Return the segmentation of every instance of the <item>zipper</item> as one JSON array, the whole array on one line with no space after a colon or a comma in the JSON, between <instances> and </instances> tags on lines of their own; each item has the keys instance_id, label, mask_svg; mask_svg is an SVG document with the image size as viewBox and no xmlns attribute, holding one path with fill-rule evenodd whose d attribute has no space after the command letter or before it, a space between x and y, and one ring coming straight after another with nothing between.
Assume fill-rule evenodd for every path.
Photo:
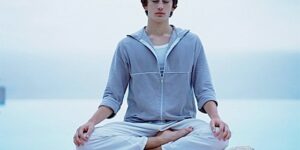
<instances>
[{"instance_id":1,"label":"zipper","mask_svg":"<svg viewBox=\"0 0 300 150\"><path fill-rule=\"evenodd\" d=\"M164 93L163 89L164 87L164 83L163 85L164 81L164 72L160 72L160 75L161 79L160 77L161 81L161 99L160 114L160 118L162 122L163 120L163 94L164 96L163 92Z\"/></svg>"},{"instance_id":2,"label":"zipper","mask_svg":"<svg viewBox=\"0 0 300 150\"><path fill-rule=\"evenodd\" d=\"M173 43L172 41L172 45L168 47L168 50L166 56L165 55L164 66L163 71L160 70L160 66L156 55L154 49L154 47L142 39L141 40L137 40L139 41L147 47L148 47L154 56L155 56L157 63L158 70L160 74L161 94L160 116L160 120L163 121L163 104L164 100L163 102L164 89L163 91L164 85L164 74L166 66L166 61L168 56L171 51L175 46L181 39L182 38L177 38Z\"/></svg>"},{"instance_id":3,"label":"zipper","mask_svg":"<svg viewBox=\"0 0 300 150\"><path fill-rule=\"evenodd\" d=\"M150 50L155 57L157 62L157 66L160 76L161 92L160 96L161 94L160 101L161 99L160 108L160 120L163 121L163 87L164 73L165 69L162 72L160 69L159 60L158 62L157 56L154 50L154 47L145 41L144 40L140 40L140 42L150 49ZM165 67L165 65L163 66Z\"/></svg>"},{"instance_id":4,"label":"zipper","mask_svg":"<svg viewBox=\"0 0 300 150\"><path fill-rule=\"evenodd\" d=\"M166 68L166 64L167 58L169 54L174 47L181 39L182 38L177 38L172 44L172 45L168 47L168 49L167 53L165 57L163 71L160 71L160 66L159 68L161 80L161 108L159 109L161 109L160 113L161 111L160 118L162 122L163 120L163 104L164 100L163 102L164 90L163 91L164 87L164 73ZM159 64L157 65L159 66Z\"/></svg>"}]
</instances>

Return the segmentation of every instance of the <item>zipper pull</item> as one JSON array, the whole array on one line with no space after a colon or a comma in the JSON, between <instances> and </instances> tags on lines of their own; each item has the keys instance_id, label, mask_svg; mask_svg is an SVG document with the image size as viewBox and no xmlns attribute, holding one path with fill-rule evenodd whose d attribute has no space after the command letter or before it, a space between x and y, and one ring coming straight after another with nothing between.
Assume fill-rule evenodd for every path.
<instances>
[{"instance_id":1,"label":"zipper pull","mask_svg":"<svg viewBox=\"0 0 300 150\"><path fill-rule=\"evenodd\" d=\"M161 74L161 83L163 83L164 74L162 70L160 76Z\"/></svg>"}]
</instances>

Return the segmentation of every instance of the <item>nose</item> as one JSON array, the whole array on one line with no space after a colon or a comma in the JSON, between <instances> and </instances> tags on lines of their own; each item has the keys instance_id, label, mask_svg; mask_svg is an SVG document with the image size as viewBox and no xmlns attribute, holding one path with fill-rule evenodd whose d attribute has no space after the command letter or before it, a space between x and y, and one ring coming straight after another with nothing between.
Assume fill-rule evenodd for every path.
<instances>
[{"instance_id":1,"label":"nose","mask_svg":"<svg viewBox=\"0 0 300 150\"><path fill-rule=\"evenodd\" d=\"M163 10L163 2L161 0L158 4L158 10Z\"/></svg>"}]
</instances>

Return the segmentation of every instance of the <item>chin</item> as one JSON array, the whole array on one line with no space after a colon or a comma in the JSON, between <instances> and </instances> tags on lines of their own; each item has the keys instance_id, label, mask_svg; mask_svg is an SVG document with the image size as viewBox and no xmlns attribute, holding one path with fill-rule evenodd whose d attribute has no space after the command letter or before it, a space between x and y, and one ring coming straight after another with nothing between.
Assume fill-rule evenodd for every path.
<instances>
[{"instance_id":1,"label":"chin","mask_svg":"<svg viewBox=\"0 0 300 150\"><path fill-rule=\"evenodd\" d=\"M159 23L165 22L169 20L169 18L164 17L158 18L157 17L149 19L154 22Z\"/></svg>"}]
</instances>

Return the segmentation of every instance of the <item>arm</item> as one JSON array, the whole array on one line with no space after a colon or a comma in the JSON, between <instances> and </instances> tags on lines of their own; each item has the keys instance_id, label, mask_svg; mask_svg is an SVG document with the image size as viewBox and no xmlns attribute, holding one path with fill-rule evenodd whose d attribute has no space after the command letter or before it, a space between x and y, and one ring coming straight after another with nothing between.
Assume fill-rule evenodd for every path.
<instances>
[{"instance_id":1,"label":"arm","mask_svg":"<svg viewBox=\"0 0 300 150\"><path fill-rule=\"evenodd\" d=\"M220 139L226 140L230 138L231 134L228 125L221 120L217 109L217 104L215 93L211 79L208 65L204 51L201 42L199 38L196 39L195 50L196 52L194 65L193 72L193 83L194 91L197 101L199 110L204 113L207 113L211 119L210 125L214 135Z\"/></svg>"},{"instance_id":2,"label":"arm","mask_svg":"<svg viewBox=\"0 0 300 150\"><path fill-rule=\"evenodd\" d=\"M130 69L129 59L127 55L126 50L123 45L121 41L118 45L113 58L110 69L108 81L104 92L102 101L100 105L100 107L105 106L111 109L114 112L107 118L113 118L119 110L120 109L123 102L124 95L128 86L130 78L130 74L129 67Z\"/></svg>"},{"instance_id":3,"label":"arm","mask_svg":"<svg viewBox=\"0 0 300 150\"><path fill-rule=\"evenodd\" d=\"M129 81L129 75L128 64L124 53L124 49L122 48L122 44L119 43L119 44L115 52L112 62L110 70L108 82L106 87L102 101L102 102L98 108L98 109L90 119L84 124L78 128L74 136L74 143L78 146L82 144L86 141L93 131L96 124L100 123L101 122L105 119L114 117L115 115L119 110L122 104L124 95L125 92Z\"/></svg>"},{"instance_id":4,"label":"arm","mask_svg":"<svg viewBox=\"0 0 300 150\"><path fill-rule=\"evenodd\" d=\"M211 119L216 118L220 119L220 116L219 116L216 104L214 101L209 101L205 103L204 108L204 109L207 113Z\"/></svg>"},{"instance_id":5,"label":"arm","mask_svg":"<svg viewBox=\"0 0 300 150\"><path fill-rule=\"evenodd\" d=\"M199 38L196 38L195 51L194 65L192 73L192 80L194 91L195 96L197 100L198 108L202 113L206 113L206 110L204 109L204 105L209 102L215 102L216 106L217 104L214 87L213 86L211 77L208 64L206 58L205 53L200 40Z\"/></svg>"},{"instance_id":6,"label":"arm","mask_svg":"<svg viewBox=\"0 0 300 150\"><path fill-rule=\"evenodd\" d=\"M96 112L94 114L88 121L88 123L90 123L94 125L96 125L104 120L110 116L113 112L109 107L104 106L100 106Z\"/></svg>"},{"instance_id":7,"label":"arm","mask_svg":"<svg viewBox=\"0 0 300 150\"><path fill-rule=\"evenodd\" d=\"M220 116L219 116L216 104L214 101L209 101L204 104L204 109L207 113L209 116L211 120L210 125L213 132L216 137L220 140L228 140L231 136L231 132L227 124L221 120Z\"/></svg>"}]
</instances>

